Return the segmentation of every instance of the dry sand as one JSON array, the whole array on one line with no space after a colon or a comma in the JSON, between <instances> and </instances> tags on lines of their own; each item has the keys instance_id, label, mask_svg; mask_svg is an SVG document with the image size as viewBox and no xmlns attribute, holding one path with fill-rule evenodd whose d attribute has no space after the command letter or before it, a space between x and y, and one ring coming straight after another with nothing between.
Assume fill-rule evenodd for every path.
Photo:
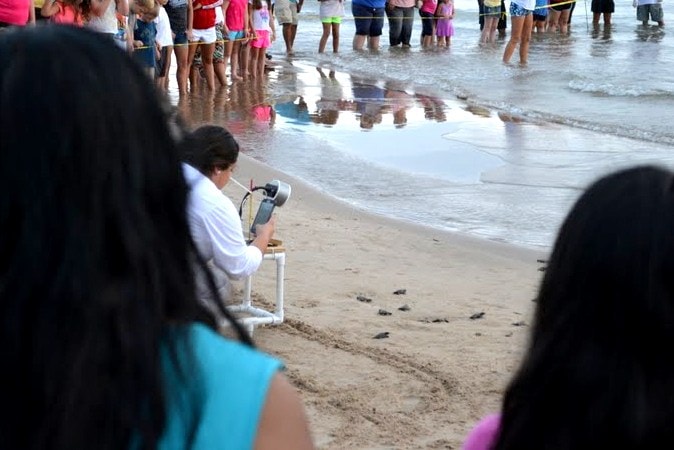
<instances>
[{"instance_id":1,"label":"dry sand","mask_svg":"<svg viewBox=\"0 0 674 450\"><path fill-rule=\"evenodd\" d=\"M282 325L258 327L253 335L260 348L284 360L290 377L304 400L318 449L457 449L474 422L485 414L498 409L501 394L520 357L526 342L536 288L541 276L539 259L546 257L544 253L439 231L375 216L336 201L283 174L278 173L256 161L242 156L234 178L246 184L251 178L260 183L276 178L290 183L294 189L290 200L277 211L277 236L288 250L285 282L286 320ZM267 307L274 302L275 266L266 261L254 281L254 301ZM231 183L224 191L237 203L245 192ZM374 339L375 334L389 332L389 338ZM369 298L371 302L357 301L357 295ZM402 288L407 292L401 296L393 293ZM484 313L481 318L471 319L474 314ZM381 309L392 314L380 316ZM408 312L398 309L408 304Z\"/></svg>"}]
</instances>

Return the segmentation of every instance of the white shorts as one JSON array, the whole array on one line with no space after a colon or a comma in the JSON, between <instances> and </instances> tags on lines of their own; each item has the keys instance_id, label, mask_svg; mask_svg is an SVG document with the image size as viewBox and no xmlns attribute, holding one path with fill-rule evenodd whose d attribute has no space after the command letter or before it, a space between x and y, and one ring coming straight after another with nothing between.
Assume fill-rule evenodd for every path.
<instances>
[{"instance_id":1,"label":"white shorts","mask_svg":"<svg viewBox=\"0 0 674 450\"><path fill-rule=\"evenodd\" d=\"M207 29L192 29L193 38L193 42L201 42L207 44L215 43L217 39L216 31L215 26Z\"/></svg>"}]
</instances>

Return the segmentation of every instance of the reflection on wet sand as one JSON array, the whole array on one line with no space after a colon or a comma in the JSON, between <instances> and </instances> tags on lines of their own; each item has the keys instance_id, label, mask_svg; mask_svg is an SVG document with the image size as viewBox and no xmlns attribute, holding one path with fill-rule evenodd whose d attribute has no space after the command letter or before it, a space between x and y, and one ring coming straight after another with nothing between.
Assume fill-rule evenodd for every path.
<instances>
[{"instance_id":1,"label":"reflection on wet sand","mask_svg":"<svg viewBox=\"0 0 674 450\"><path fill-rule=\"evenodd\" d=\"M265 132L275 125L297 127L313 126L324 127L336 127L342 130L365 131L378 127L398 129L428 121L446 122L448 105L440 98L414 92L405 84L389 81L372 80L318 67L310 71L287 64L276 67L275 76L265 80L249 80L230 84L212 92L199 85L189 95L176 99L178 107L189 125L195 126L204 123L218 123L225 126L236 135Z\"/></svg>"},{"instance_id":2,"label":"reflection on wet sand","mask_svg":"<svg viewBox=\"0 0 674 450\"><path fill-rule=\"evenodd\" d=\"M270 100L267 83L263 81L253 81L242 83L236 83L211 91L205 88L193 90L188 96L181 96L176 104L188 125L195 126L205 123L216 123L224 125L234 134L265 130L272 127L276 118L276 112Z\"/></svg>"}]
</instances>

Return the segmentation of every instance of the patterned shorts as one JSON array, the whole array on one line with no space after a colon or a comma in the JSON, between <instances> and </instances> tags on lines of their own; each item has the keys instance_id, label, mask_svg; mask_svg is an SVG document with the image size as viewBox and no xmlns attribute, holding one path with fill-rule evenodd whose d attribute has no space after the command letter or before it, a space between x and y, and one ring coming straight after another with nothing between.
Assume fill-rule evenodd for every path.
<instances>
[{"instance_id":1,"label":"patterned shorts","mask_svg":"<svg viewBox=\"0 0 674 450\"><path fill-rule=\"evenodd\" d=\"M224 46L224 41L226 40L224 36L224 29L223 24L215 24L216 34L216 39L215 47L213 55L213 64L224 63L224 57L225 53ZM198 47L195 53L194 58L192 65L199 70L202 75L204 75L203 71L203 67L201 53L201 49L202 48Z\"/></svg>"},{"instance_id":2,"label":"patterned shorts","mask_svg":"<svg viewBox=\"0 0 674 450\"><path fill-rule=\"evenodd\" d=\"M511 17L521 17L529 15L533 13L533 11L532 10L528 10L519 5L514 2L511 2L510 6L510 10L509 12Z\"/></svg>"},{"instance_id":3,"label":"patterned shorts","mask_svg":"<svg viewBox=\"0 0 674 450\"><path fill-rule=\"evenodd\" d=\"M224 32L224 26L221 22L215 25L216 31L216 40L214 52L213 57L213 63L223 63L224 61L225 50L224 49L224 39L225 41Z\"/></svg>"}]
</instances>

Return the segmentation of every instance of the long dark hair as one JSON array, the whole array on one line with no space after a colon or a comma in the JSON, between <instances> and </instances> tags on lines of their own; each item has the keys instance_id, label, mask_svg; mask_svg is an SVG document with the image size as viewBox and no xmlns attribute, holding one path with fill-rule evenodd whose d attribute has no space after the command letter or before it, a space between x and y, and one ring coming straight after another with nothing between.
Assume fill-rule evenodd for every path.
<instances>
[{"instance_id":1,"label":"long dark hair","mask_svg":"<svg viewBox=\"0 0 674 450\"><path fill-rule=\"evenodd\" d=\"M637 449L674 447L674 254L674 178L671 172L661 168L646 166L619 171L597 181L578 200L561 228L540 288L530 343L522 364L507 390L503 404L501 430L496 449Z\"/></svg>"},{"instance_id":2,"label":"long dark hair","mask_svg":"<svg viewBox=\"0 0 674 450\"><path fill-rule=\"evenodd\" d=\"M166 344L174 356L186 342L187 332L167 332L196 320L215 326L213 320L195 298L194 267L204 268L191 239L186 214L188 188L182 176L177 146L167 123L168 112L163 108L151 83L135 63L104 35L64 26L8 31L0 36L0 343L0 391L3 402L0 415L0 445L5 448L46 449L129 449L132 441L144 448L155 448L164 427L164 390L159 347Z\"/></svg>"}]
</instances>

